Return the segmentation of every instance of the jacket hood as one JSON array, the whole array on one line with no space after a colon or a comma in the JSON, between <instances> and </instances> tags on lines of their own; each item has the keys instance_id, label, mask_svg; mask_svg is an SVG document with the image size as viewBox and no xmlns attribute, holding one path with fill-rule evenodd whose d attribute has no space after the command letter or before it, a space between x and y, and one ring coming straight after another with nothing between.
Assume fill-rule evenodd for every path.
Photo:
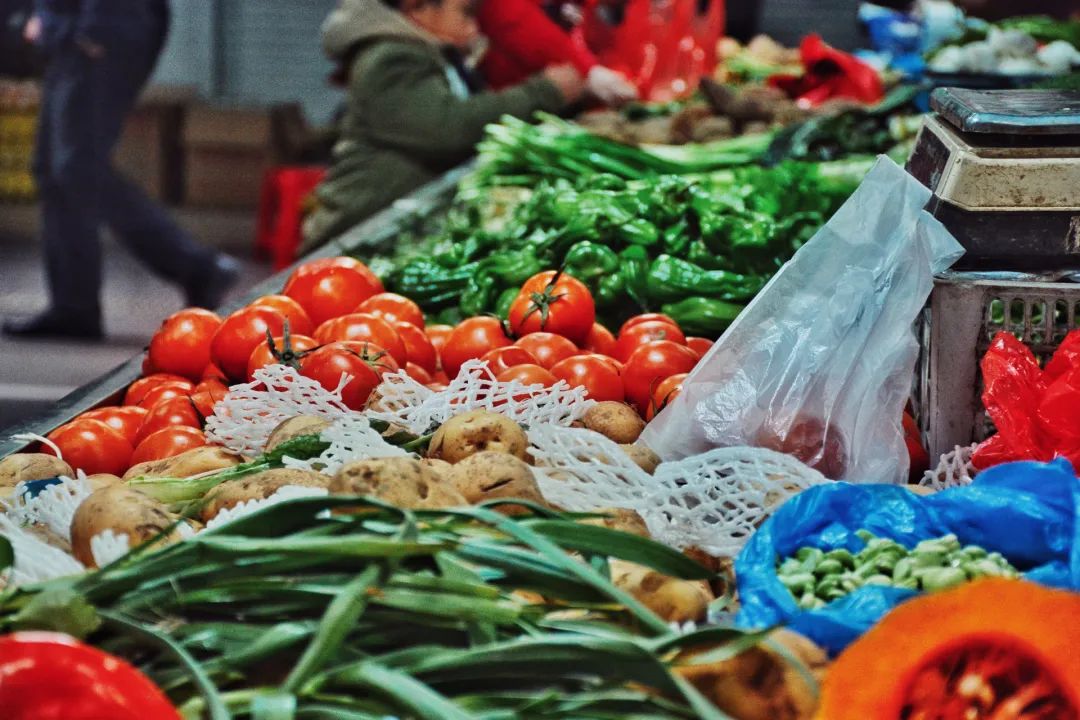
<instances>
[{"instance_id":1,"label":"jacket hood","mask_svg":"<svg viewBox=\"0 0 1080 720\"><path fill-rule=\"evenodd\" d=\"M341 0L338 7L327 16L322 28L323 51L333 60L342 60L356 45L382 39L399 39L439 46L440 42L434 36L407 20L402 14L378 0Z\"/></svg>"}]
</instances>

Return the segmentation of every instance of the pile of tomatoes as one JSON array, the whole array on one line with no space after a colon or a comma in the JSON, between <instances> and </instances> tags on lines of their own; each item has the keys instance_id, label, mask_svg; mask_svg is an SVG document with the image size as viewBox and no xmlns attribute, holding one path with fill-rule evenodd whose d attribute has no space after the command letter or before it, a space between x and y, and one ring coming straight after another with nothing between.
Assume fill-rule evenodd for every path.
<instances>
[{"instance_id":1,"label":"pile of tomatoes","mask_svg":"<svg viewBox=\"0 0 1080 720\"><path fill-rule=\"evenodd\" d=\"M426 325L422 310L408 298L385 291L379 279L363 264L351 257L319 259L300 265L287 280L281 294L263 296L224 318L203 309L185 309L167 318L151 340L144 363L144 376L128 388L121 406L92 409L48 435L68 463L87 472L121 475L133 465L169 457L206 444L202 426L232 384L253 380L254 371L271 363L286 363L329 390L341 389L345 405L361 410L384 374L402 369L429 388L442 389L468 359L484 359L498 380L550 386L561 380L585 388L592 399L630 402L648 420L676 394L682 380L712 343L704 338L687 338L674 321L661 314L642 314L627 321L616 336L596 321L594 300L584 283L554 270L537 274L523 285L505 321L489 316L472 317L455 326ZM345 373L351 380L341 386Z\"/></svg>"}]
</instances>

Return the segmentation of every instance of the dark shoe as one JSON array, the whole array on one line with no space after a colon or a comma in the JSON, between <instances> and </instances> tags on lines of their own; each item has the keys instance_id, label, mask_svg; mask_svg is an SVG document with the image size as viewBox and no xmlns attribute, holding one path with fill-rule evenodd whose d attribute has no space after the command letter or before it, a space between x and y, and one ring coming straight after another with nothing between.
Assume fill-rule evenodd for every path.
<instances>
[{"instance_id":1,"label":"dark shoe","mask_svg":"<svg viewBox=\"0 0 1080 720\"><path fill-rule=\"evenodd\" d=\"M100 318L82 318L56 310L48 310L30 318L21 320L6 320L3 325L3 333L9 336L31 339L38 338L70 338L86 340L100 340L104 338Z\"/></svg>"},{"instance_id":2,"label":"dark shoe","mask_svg":"<svg viewBox=\"0 0 1080 720\"><path fill-rule=\"evenodd\" d=\"M187 306L198 307L214 310L220 306L228 292L239 278L240 266L238 262L226 255L218 255L210 266L196 284L185 288Z\"/></svg>"}]
</instances>

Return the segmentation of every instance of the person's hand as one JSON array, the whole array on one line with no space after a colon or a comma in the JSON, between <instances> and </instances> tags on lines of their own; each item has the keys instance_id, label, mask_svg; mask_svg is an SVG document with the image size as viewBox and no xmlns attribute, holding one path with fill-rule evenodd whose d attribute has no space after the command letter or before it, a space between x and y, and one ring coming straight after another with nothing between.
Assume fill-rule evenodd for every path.
<instances>
[{"instance_id":1,"label":"person's hand","mask_svg":"<svg viewBox=\"0 0 1080 720\"><path fill-rule=\"evenodd\" d=\"M23 36L26 41L31 44L37 44L41 38L42 30L42 20L39 15L35 14L29 18L23 30Z\"/></svg>"},{"instance_id":2,"label":"person's hand","mask_svg":"<svg viewBox=\"0 0 1080 720\"><path fill-rule=\"evenodd\" d=\"M590 70L587 80L587 90L605 104L611 106L619 106L631 101L638 99L639 95L636 87L620 74L608 68L597 65Z\"/></svg>"},{"instance_id":3,"label":"person's hand","mask_svg":"<svg viewBox=\"0 0 1080 720\"><path fill-rule=\"evenodd\" d=\"M543 76L557 87L567 103L575 102L582 96L585 90L584 79L571 64L550 66L543 71Z\"/></svg>"}]
</instances>

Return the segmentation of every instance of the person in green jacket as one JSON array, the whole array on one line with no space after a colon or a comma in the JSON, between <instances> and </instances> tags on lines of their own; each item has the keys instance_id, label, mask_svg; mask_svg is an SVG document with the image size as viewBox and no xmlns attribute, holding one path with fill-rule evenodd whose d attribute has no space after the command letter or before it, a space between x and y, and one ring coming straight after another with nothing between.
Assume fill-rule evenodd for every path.
<instances>
[{"instance_id":1,"label":"person in green jacket","mask_svg":"<svg viewBox=\"0 0 1080 720\"><path fill-rule=\"evenodd\" d=\"M529 118L538 110L557 112L583 93L583 78L570 66L552 67L519 85L497 92L472 93L467 79L450 60L450 53L466 51L479 35L473 12L474 0L344 0L322 26L325 52L338 63L347 82L347 101L329 174L315 192L315 208L304 221L304 251L334 238L405 194L431 181L471 156L483 135L484 127L505 115Z\"/></svg>"}]
</instances>

